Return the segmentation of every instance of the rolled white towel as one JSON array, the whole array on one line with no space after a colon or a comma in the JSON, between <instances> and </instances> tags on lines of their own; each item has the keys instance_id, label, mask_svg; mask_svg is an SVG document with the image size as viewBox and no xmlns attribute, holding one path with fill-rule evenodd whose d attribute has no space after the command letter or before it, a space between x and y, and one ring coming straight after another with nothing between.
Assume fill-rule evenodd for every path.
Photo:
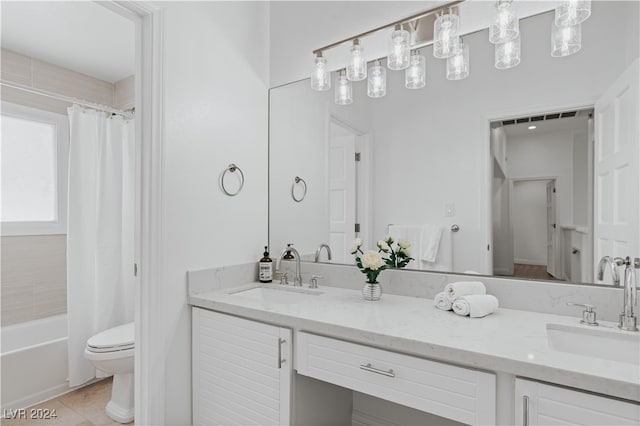
<instances>
[{"instance_id":1,"label":"rolled white towel","mask_svg":"<svg viewBox=\"0 0 640 426\"><path fill-rule=\"evenodd\" d=\"M498 300L495 296L483 294L485 295L473 295L463 296L455 300L452 305L453 310L456 314L464 316L468 315L473 318L477 318L486 316L496 311L499 305Z\"/></svg>"},{"instance_id":2,"label":"rolled white towel","mask_svg":"<svg viewBox=\"0 0 640 426\"><path fill-rule=\"evenodd\" d=\"M450 311L452 308L452 301L448 299L444 292L439 292L441 293L436 294L434 298L434 306L441 310L446 311Z\"/></svg>"},{"instance_id":3,"label":"rolled white towel","mask_svg":"<svg viewBox=\"0 0 640 426\"><path fill-rule=\"evenodd\" d=\"M486 289L483 283L478 281L461 281L448 284L445 286L444 291L445 295L453 302L458 298L463 296L472 295L481 295L486 294Z\"/></svg>"}]
</instances>

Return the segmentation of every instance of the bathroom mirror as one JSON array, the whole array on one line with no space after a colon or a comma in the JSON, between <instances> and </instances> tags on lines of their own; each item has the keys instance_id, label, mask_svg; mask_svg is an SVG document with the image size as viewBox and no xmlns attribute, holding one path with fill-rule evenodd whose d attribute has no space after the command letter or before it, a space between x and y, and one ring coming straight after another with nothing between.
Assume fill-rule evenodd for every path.
<instances>
[{"instance_id":1,"label":"bathroom mirror","mask_svg":"<svg viewBox=\"0 0 640 426\"><path fill-rule=\"evenodd\" d=\"M487 29L463 37L470 50L470 77L454 82L445 78L445 61L433 58L431 45L420 49L426 59L427 85L414 91L404 87L404 71L387 71L387 95L376 99L367 97L366 81L353 82L353 104L344 107L334 104L334 91L312 92L308 78L270 90L270 129L269 206L270 247L275 258L288 243L293 243L306 260L312 261L320 243L330 244L334 263L354 263L348 249L356 234L364 240L364 247L375 248L376 241L389 235L420 232L428 225L442 229L437 262L423 261L425 235L413 237L412 255L417 259L408 268L536 279L594 283L594 266L600 255L639 255L638 198L638 138L630 143L631 156L615 179L608 179L594 147L595 139L612 140L613 132L608 134L611 116L605 109L612 103L604 98L621 78L638 78L638 2L593 2L591 17L582 24L582 49L574 55L557 58L550 56L550 33L553 11L520 20L522 62L514 68L499 71L494 65L494 45L489 43ZM309 189L303 202L295 202L291 196L291 181L303 175ZM638 112L621 118L637 126ZM328 261L324 251L319 260Z\"/></svg>"}]
</instances>

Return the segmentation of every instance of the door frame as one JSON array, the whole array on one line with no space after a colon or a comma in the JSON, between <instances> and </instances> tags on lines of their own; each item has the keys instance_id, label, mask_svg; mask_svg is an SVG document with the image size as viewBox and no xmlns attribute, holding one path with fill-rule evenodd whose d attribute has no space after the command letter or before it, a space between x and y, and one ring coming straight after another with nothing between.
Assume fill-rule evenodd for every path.
<instances>
[{"instance_id":1,"label":"door frame","mask_svg":"<svg viewBox=\"0 0 640 426\"><path fill-rule=\"evenodd\" d=\"M598 97L594 96L589 96L572 102L561 104L542 104L516 109L498 109L490 111L483 116L483 134L482 139L483 159L483 178L480 185L481 205L480 215L481 233L486 243L487 250L484 264L487 271L479 271L489 275L493 275L493 225L492 220L493 216L492 199L493 159L491 155L491 123L501 121L523 117L544 114L551 114L555 112L561 112L573 109L593 109ZM593 191L593 181L589 185Z\"/></svg>"},{"instance_id":2,"label":"door frame","mask_svg":"<svg viewBox=\"0 0 640 426\"><path fill-rule=\"evenodd\" d=\"M165 347L163 330L161 326L162 312L161 294L158 290L162 274L162 176L163 172L164 120L163 72L164 58L164 28L165 22L164 5L157 2L136 0L132 1L110 0L97 3L135 24L135 97L136 125L135 254L136 289L134 317L136 338L134 374L135 390L135 424L164 424L165 382Z\"/></svg>"}]
</instances>

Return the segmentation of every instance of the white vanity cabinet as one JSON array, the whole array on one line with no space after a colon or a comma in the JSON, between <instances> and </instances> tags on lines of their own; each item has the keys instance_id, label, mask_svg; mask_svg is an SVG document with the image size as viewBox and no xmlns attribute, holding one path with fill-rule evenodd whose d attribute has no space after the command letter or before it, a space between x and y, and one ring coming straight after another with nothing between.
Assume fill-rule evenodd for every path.
<instances>
[{"instance_id":1,"label":"white vanity cabinet","mask_svg":"<svg viewBox=\"0 0 640 426\"><path fill-rule=\"evenodd\" d=\"M640 422L640 405L611 398L532 381L517 378L515 389L515 425L520 426L563 425L583 425L588 426L615 425L619 426L626 425L638 426Z\"/></svg>"},{"instance_id":2,"label":"white vanity cabinet","mask_svg":"<svg viewBox=\"0 0 640 426\"><path fill-rule=\"evenodd\" d=\"M192 311L193 420L195 425L290 425L292 361L291 330L195 307Z\"/></svg>"},{"instance_id":3,"label":"white vanity cabinet","mask_svg":"<svg viewBox=\"0 0 640 426\"><path fill-rule=\"evenodd\" d=\"M298 331L296 335L296 371L300 374L331 383L426 412L467 424L488 425L496 423L496 379L494 374L451 365L335 339Z\"/></svg>"}]
</instances>

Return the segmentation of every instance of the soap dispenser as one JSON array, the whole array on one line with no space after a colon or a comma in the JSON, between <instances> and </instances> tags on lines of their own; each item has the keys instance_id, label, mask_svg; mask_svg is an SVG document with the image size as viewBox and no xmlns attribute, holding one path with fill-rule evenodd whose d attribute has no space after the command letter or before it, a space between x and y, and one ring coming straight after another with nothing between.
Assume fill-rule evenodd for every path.
<instances>
[{"instance_id":1,"label":"soap dispenser","mask_svg":"<svg viewBox=\"0 0 640 426\"><path fill-rule=\"evenodd\" d=\"M260 259L259 264L259 281L262 283L268 283L272 282L273 272L273 262L269 255L268 248L266 245L264 248L265 250L263 254L263 258Z\"/></svg>"},{"instance_id":2,"label":"soap dispenser","mask_svg":"<svg viewBox=\"0 0 640 426\"><path fill-rule=\"evenodd\" d=\"M281 258L284 260L291 260L295 259L295 257L291 252L291 245L293 244L287 244L287 247L285 255Z\"/></svg>"}]
</instances>

